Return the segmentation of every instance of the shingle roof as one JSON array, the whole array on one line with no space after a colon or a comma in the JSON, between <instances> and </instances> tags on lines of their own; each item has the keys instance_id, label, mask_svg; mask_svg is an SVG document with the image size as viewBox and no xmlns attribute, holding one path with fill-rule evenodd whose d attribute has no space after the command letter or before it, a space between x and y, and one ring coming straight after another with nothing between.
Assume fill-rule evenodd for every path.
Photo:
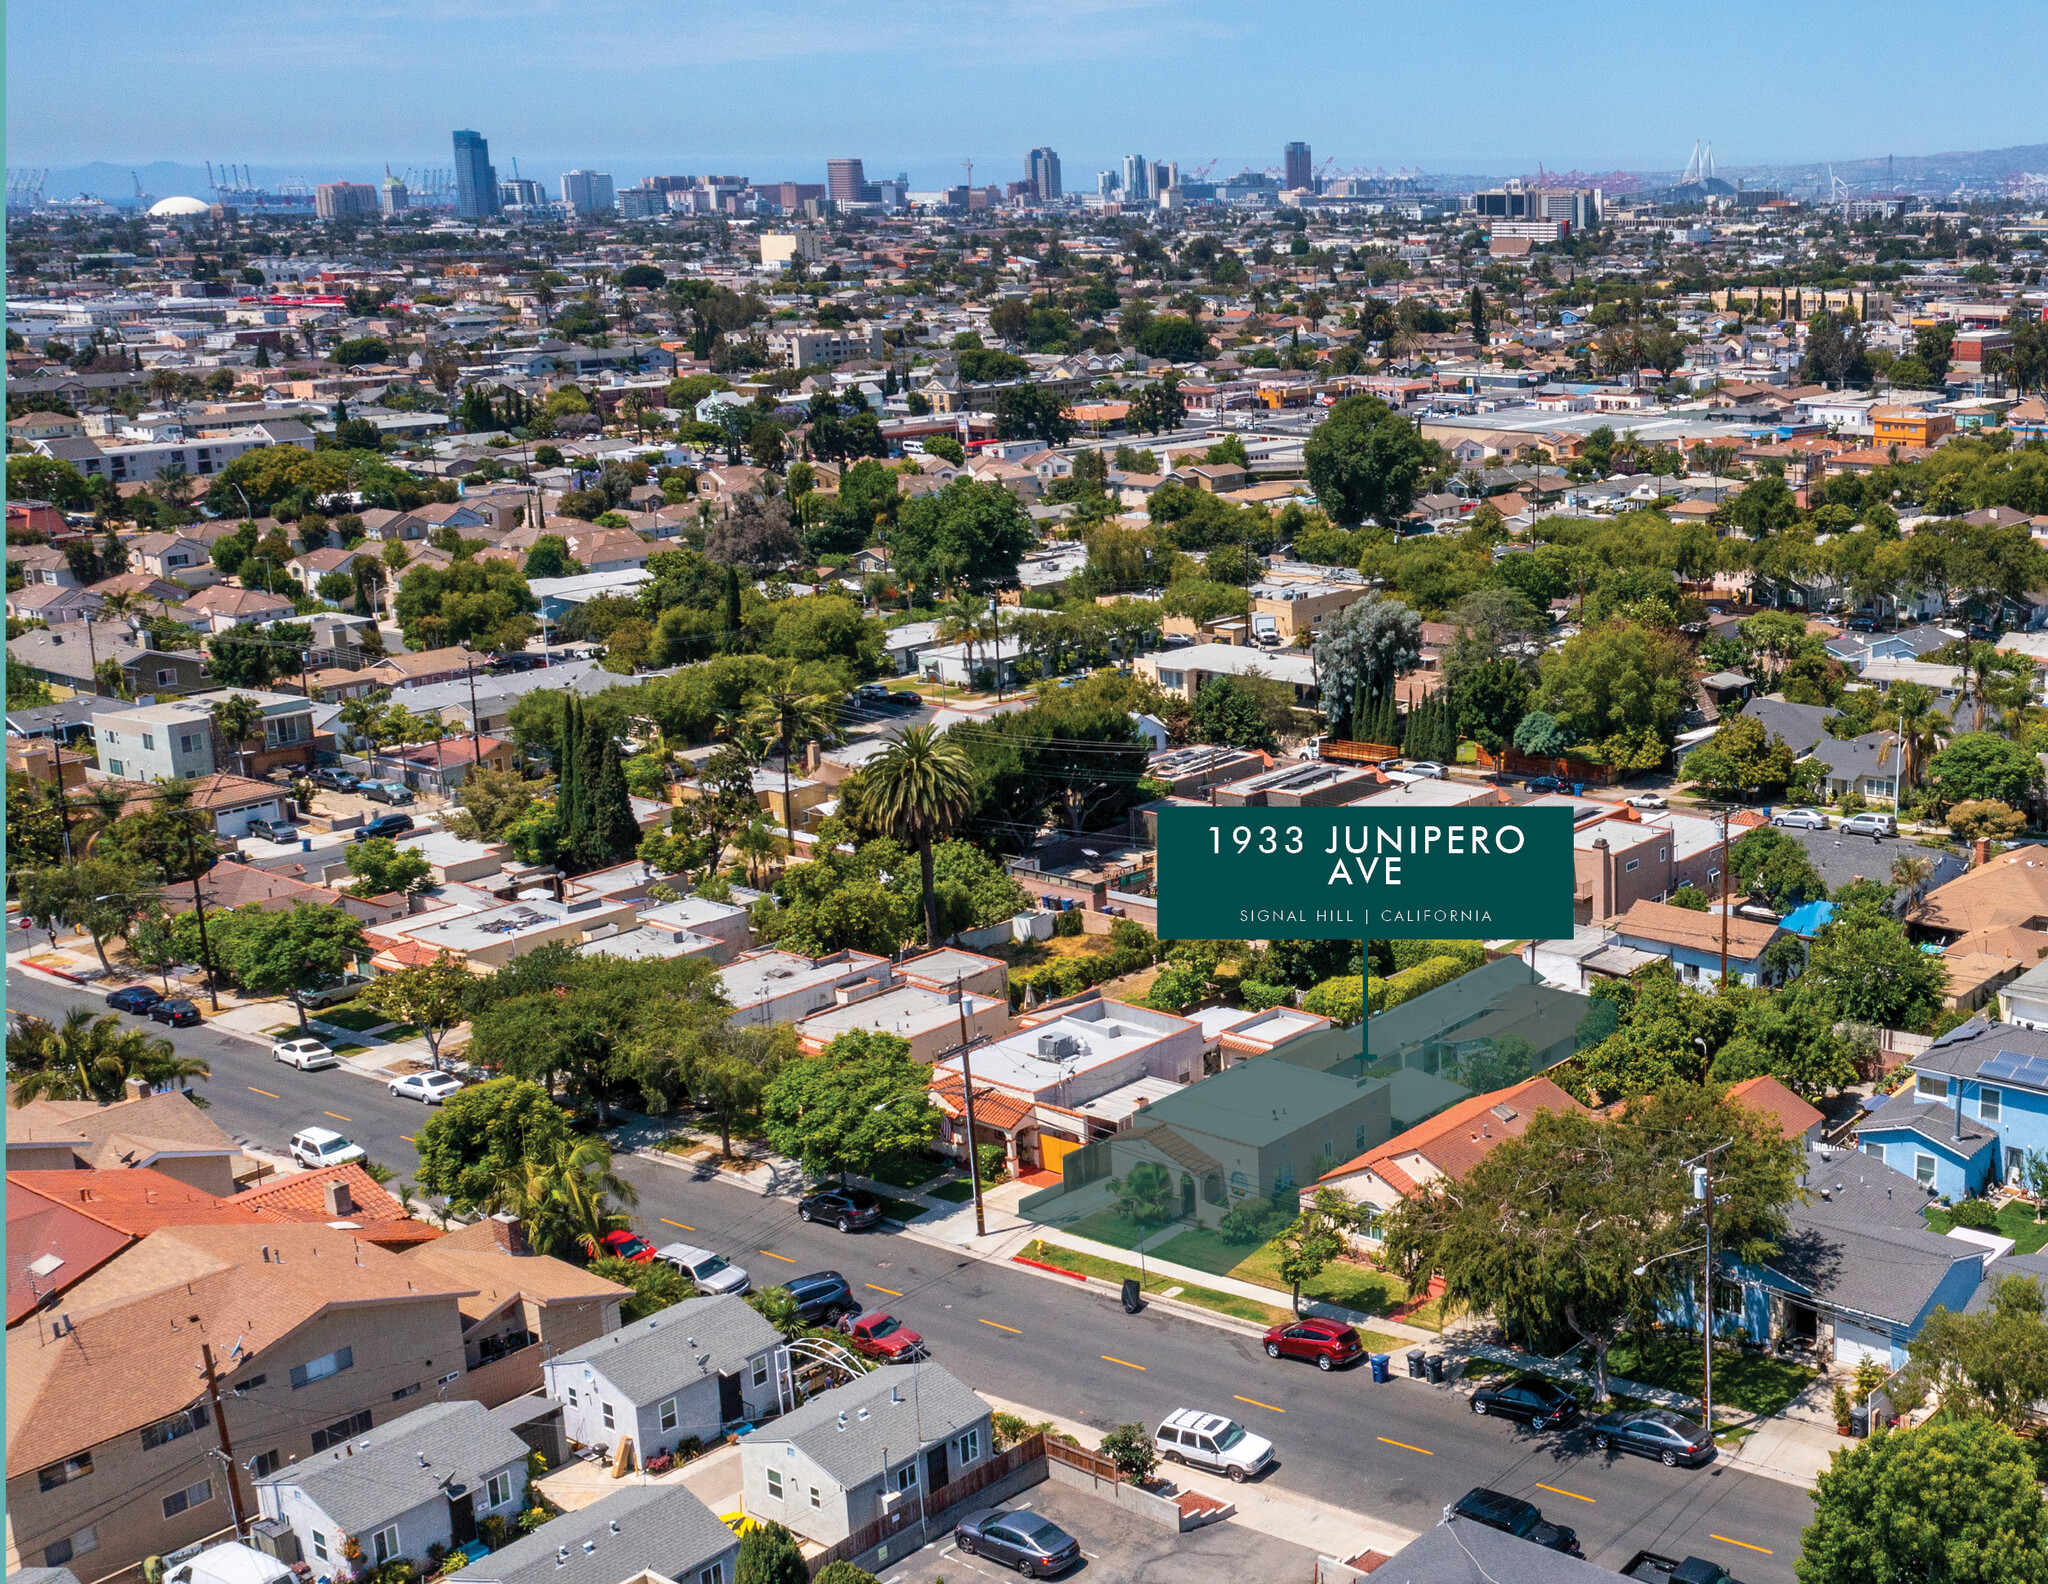
<instances>
[{"instance_id":1,"label":"shingle roof","mask_svg":"<svg viewBox=\"0 0 2048 1584\"><path fill-rule=\"evenodd\" d=\"M1550 1079L1539 1075L1512 1087L1470 1097L1330 1172L1320 1180L1326 1182L1371 1169L1405 1194L1413 1188L1405 1172L1393 1163L1397 1157L1419 1153L1450 1178L1460 1178L1507 1138L1521 1136L1536 1110L1581 1110L1586 1108Z\"/></svg>"},{"instance_id":2,"label":"shingle roof","mask_svg":"<svg viewBox=\"0 0 2048 1584\"><path fill-rule=\"evenodd\" d=\"M912 1455L918 1448L942 1441L991 1413L988 1404L943 1367L928 1363L884 1367L834 1390L822 1393L755 1433L754 1441L794 1443L843 1487L855 1486L880 1472L885 1446L893 1463Z\"/></svg>"},{"instance_id":3,"label":"shingle roof","mask_svg":"<svg viewBox=\"0 0 2048 1584\"><path fill-rule=\"evenodd\" d=\"M1823 1120L1823 1114L1798 1096L1774 1076L1764 1074L1733 1084L1726 1097L1750 1109L1768 1114L1778 1121L1782 1133L1788 1139L1799 1139L1816 1123Z\"/></svg>"},{"instance_id":4,"label":"shingle roof","mask_svg":"<svg viewBox=\"0 0 2048 1584\"><path fill-rule=\"evenodd\" d=\"M91 1166L112 1169L127 1167L161 1150L235 1153L235 1142L183 1094L169 1093L125 1100L105 1105L89 1101L36 1101L6 1110L6 1134L9 1142L77 1142L76 1153Z\"/></svg>"},{"instance_id":5,"label":"shingle roof","mask_svg":"<svg viewBox=\"0 0 2048 1584\"><path fill-rule=\"evenodd\" d=\"M773 1327L739 1296L721 1295L688 1299L556 1357L555 1365L589 1364L635 1403L645 1403L673 1392L680 1384L704 1375L736 1371L748 1358L774 1346L778 1336Z\"/></svg>"},{"instance_id":6,"label":"shingle roof","mask_svg":"<svg viewBox=\"0 0 2048 1584\"><path fill-rule=\"evenodd\" d=\"M1651 941L1663 945L1717 953L1721 948L1723 925L1719 915L1641 899L1626 912L1611 921L1610 926L1619 937ZM1727 940L1730 959L1748 962L1758 958L1780 931L1777 925L1748 920L1737 915L1727 921Z\"/></svg>"},{"instance_id":7,"label":"shingle roof","mask_svg":"<svg viewBox=\"0 0 2048 1584\"><path fill-rule=\"evenodd\" d=\"M463 1313L479 1319L519 1296L542 1307L557 1301L573 1302L630 1297L629 1290L568 1262L543 1255L514 1255L500 1248L491 1237L490 1223L486 1220L457 1233L428 1242L413 1250L409 1257L447 1280L476 1289L474 1296L460 1300Z\"/></svg>"},{"instance_id":8,"label":"shingle roof","mask_svg":"<svg viewBox=\"0 0 2048 1584\"><path fill-rule=\"evenodd\" d=\"M529 1448L513 1431L493 1422L488 1409L480 1401L435 1402L358 1435L344 1448L296 1462L256 1481L257 1486L297 1487L346 1532L366 1531L453 1490L480 1488L491 1473L524 1459Z\"/></svg>"},{"instance_id":9,"label":"shingle roof","mask_svg":"<svg viewBox=\"0 0 2048 1584\"><path fill-rule=\"evenodd\" d=\"M1921 1099L1908 1089L1898 1091L1861 1124L1860 1132L1906 1130L1917 1134L1953 1153L1974 1155L1979 1146L1998 1137L1998 1133L1965 1115L1958 1120L1955 1108L1938 1101Z\"/></svg>"},{"instance_id":10,"label":"shingle roof","mask_svg":"<svg viewBox=\"0 0 2048 1584\"><path fill-rule=\"evenodd\" d=\"M1494 1584L1511 1579L1516 1584L1607 1584L1617 1576L1607 1568L1459 1518L1428 1529L1376 1569L1375 1578L1393 1584Z\"/></svg>"},{"instance_id":11,"label":"shingle roof","mask_svg":"<svg viewBox=\"0 0 2048 1584\"><path fill-rule=\"evenodd\" d=\"M462 1569L468 1584L620 1584L648 1571L675 1580L693 1579L713 1560L727 1557L726 1578L734 1577L730 1557L739 1540L698 1497L681 1485L649 1484L624 1488L582 1509L555 1518L538 1529Z\"/></svg>"}]
</instances>

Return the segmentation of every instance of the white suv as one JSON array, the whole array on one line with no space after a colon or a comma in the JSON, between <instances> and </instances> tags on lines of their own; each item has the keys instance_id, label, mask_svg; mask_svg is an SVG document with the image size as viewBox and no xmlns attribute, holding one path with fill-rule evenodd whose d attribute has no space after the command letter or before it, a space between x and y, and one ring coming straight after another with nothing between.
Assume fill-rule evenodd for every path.
<instances>
[{"instance_id":1,"label":"white suv","mask_svg":"<svg viewBox=\"0 0 2048 1584\"><path fill-rule=\"evenodd\" d=\"M289 1151L293 1160L303 1167L315 1168L365 1161L366 1151L332 1130L311 1126L296 1134L290 1142Z\"/></svg>"},{"instance_id":2,"label":"white suv","mask_svg":"<svg viewBox=\"0 0 2048 1584\"><path fill-rule=\"evenodd\" d=\"M1842 821L1838 828L1838 833L1846 835L1865 835L1874 838L1897 837L1897 825L1895 815L1882 812L1866 812L1854 815Z\"/></svg>"},{"instance_id":3,"label":"white suv","mask_svg":"<svg viewBox=\"0 0 2048 1584\"><path fill-rule=\"evenodd\" d=\"M1185 1409L1170 1414L1159 1426L1154 1437L1155 1449L1166 1461L1185 1464L1227 1474L1231 1481L1241 1483L1257 1474L1274 1460L1273 1444L1249 1432L1228 1417Z\"/></svg>"}]
</instances>

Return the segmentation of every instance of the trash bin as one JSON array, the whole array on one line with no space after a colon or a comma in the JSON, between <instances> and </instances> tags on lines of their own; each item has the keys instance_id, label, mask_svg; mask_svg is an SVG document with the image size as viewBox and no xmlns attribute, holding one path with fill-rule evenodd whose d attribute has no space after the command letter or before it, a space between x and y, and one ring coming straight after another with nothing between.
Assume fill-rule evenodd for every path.
<instances>
[{"instance_id":1,"label":"trash bin","mask_svg":"<svg viewBox=\"0 0 2048 1584\"><path fill-rule=\"evenodd\" d=\"M1137 1314L1143 1306L1139 1279L1125 1279L1122 1284L1122 1305L1128 1313Z\"/></svg>"},{"instance_id":2,"label":"trash bin","mask_svg":"<svg viewBox=\"0 0 2048 1584\"><path fill-rule=\"evenodd\" d=\"M1409 1378L1422 1379L1425 1375L1425 1352L1421 1349L1407 1351L1406 1358Z\"/></svg>"},{"instance_id":3,"label":"trash bin","mask_svg":"<svg viewBox=\"0 0 2048 1584\"><path fill-rule=\"evenodd\" d=\"M1444 1383L1446 1376L1446 1358L1442 1355L1430 1355L1426 1360L1427 1375L1430 1382L1436 1384Z\"/></svg>"},{"instance_id":4,"label":"trash bin","mask_svg":"<svg viewBox=\"0 0 2048 1584\"><path fill-rule=\"evenodd\" d=\"M1852 1437L1860 1439L1869 1437L1870 1431L1870 1408L1865 1402L1852 1404L1850 1420L1850 1430Z\"/></svg>"},{"instance_id":5,"label":"trash bin","mask_svg":"<svg viewBox=\"0 0 2048 1584\"><path fill-rule=\"evenodd\" d=\"M1375 1384L1387 1383L1390 1379L1390 1367L1391 1355L1384 1353L1376 1353L1369 1356L1373 1380Z\"/></svg>"}]
</instances>

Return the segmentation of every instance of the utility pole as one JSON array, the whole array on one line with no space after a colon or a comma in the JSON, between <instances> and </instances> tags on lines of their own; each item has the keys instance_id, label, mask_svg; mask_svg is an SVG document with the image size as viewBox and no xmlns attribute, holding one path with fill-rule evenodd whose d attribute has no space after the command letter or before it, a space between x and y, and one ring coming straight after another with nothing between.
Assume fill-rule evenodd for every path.
<instances>
[{"instance_id":1,"label":"utility pole","mask_svg":"<svg viewBox=\"0 0 2048 1584\"><path fill-rule=\"evenodd\" d=\"M978 1237L986 1235L985 1216L976 1150L974 1098L971 1072L970 1041L961 975L956 974L955 996L959 1019L961 1042L960 1051L962 1064L967 1130L967 1153Z\"/></svg>"},{"instance_id":2,"label":"utility pole","mask_svg":"<svg viewBox=\"0 0 2048 1584\"><path fill-rule=\"evenodd\" d=\"M465 671L468 682L471 702L472 740L473 757L472 772L481 769L480 746L478 726L478 707L474 679L474 656L466 656Z\"/></svg>"},{"instance_id":3,"label":"utility pole","mask_svg":"<svg viewBox=\"0 0 2048 1584\"><path fill-rule=\"evenodd\" d=\"M1713 1214L1715 1203L1713 1167L1715 1154L1730 1147L1733 1140L1714 1145L1687 1163L1692 1169L1695 1199L1702 1201L1705 1233L1702 1302L1703 1364L1702 1418L1710 1439L1713 1435L1712 1412L1713 1273L1714 1269Z\"/></svg>"},{"instance_id":4,"label":"utility pole","mask_svg":"<svg viewBox=\"0 0 2048 1584\"><path fill-rule=\"evenodd\" d=\"M219 1451L224 1461L234 1525L238 1539L247 1535L247 1524L233 1451L224 1416L214 1358L209 1343L202 1342L201 1347L204 1371L217 1433Z\"/></svg>"},{"instance_id":5,"label":"utility pole","mask_svg":"<svg viewBox=\"0 0 2048 1584\"><path fill-rule=\"evenodd\" d=\"M1724 991L1728 976L1730 889L1730 862L1728 838L1729 811L1725 806L1722 812L1722 888L1720 974L1720 986Z\"/></svg>"},{"instance_id":6,"label":"utility pole","mask_svg":"<svg viewBox=\"0 0 2048 1584\"><path fill-rule=\"evenodd\" d=\"M52 732L53 760L55 771L55 793L59 814L64 858L67 865L75 864L70 835L68 802L64 785L62 750L64 742L61 724Z\"/></svg>"}]
</instances>

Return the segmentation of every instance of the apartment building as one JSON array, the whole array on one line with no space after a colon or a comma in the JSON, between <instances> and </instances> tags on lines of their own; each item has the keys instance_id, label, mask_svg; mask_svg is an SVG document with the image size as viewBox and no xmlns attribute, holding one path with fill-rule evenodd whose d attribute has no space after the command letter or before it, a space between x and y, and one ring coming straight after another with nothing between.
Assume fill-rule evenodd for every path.
<instances>
[{"instance_id":1,"label":"apartment building","mask_svg":"<svg viewBox=\"0 0 2048 1584\"><path fill-rule=\"evenodd\" d=\"M810 328L782 330L769 335L769 348L781 366L789 368L832 366L855 360L882 360L886 354L882 331L878 324L863 324L831 329Z\"/></svg>"},{"instance_id":2,"label":"apartment building","mask_svg":"<svg viewBox=\"0 0 2048 1584\"><path fill-rule=\"evenodd\" d=\"M214 742L209 709L189 701L180 701L104 713L95 718L95 748L98 765L108 776L142 782L195 778L214 771Z\"/></svg>"}]
</instances>

